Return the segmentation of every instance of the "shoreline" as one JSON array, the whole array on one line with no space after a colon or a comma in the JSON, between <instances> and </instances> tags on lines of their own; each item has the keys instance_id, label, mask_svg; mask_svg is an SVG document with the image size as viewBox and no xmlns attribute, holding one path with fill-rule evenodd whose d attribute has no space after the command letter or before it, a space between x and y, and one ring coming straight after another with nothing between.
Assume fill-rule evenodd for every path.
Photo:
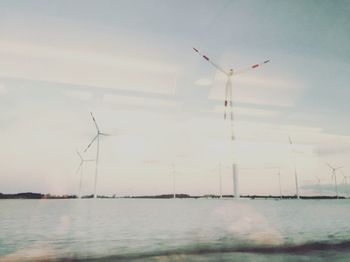
<instances>
[{"instance_id":1,"label":"shoreline","mask_svg":"<svg viewBox=\"0 0 350 262\"><path fill-rule=\"evenodd\" d=\"M20 193L8 194L0 193L0 199L43 199L81 199L76 195L56 195L37 193L29 192ZM151 195L129 196L106 196L102 195L96 197L98 198L103 199L174 199L173 194L163 194L159 195ZM250 200L259 199L269 199L278 200L297 199L295 195L275 196L277 195L241 195L240 198L245 199L252 199ZM180 194L176 194L176 199L220 199L219 195L197 195ZM314 199L318 200L331 199L350 199L343 196L300 196L300 200L310 200ZM223 195L221 199L233 199L233 195ZM89 199L93 198L93 195L85 195L80 198L83 199Z\"/></svg>"}]
</instances>

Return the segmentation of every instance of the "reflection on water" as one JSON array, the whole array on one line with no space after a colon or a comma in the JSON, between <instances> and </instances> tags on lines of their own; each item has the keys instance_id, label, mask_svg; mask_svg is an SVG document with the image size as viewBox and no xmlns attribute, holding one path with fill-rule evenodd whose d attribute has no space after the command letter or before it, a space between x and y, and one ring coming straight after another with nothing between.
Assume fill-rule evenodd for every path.
<instances>
[{"instance_id":1,"label":"reflection on water","mask_svg":"<svg viewBox=\"0 0 350 262\"><path fill-rule=\"evenodd\" d=\"M311 256L314 260L350 258L350 230L349 226L350 216L350 200L287 200L283 201L267 200L209 200L205 199L167 200L119 199L90 199L80 200L0 200L0 261L22 261L26 259L46 259L103 260L134 259L164 261L162 259L203 261L210 260L225 260L229 261L233 259L266 261L297 260L308 260Z\"/></svg>"}]
</instances>

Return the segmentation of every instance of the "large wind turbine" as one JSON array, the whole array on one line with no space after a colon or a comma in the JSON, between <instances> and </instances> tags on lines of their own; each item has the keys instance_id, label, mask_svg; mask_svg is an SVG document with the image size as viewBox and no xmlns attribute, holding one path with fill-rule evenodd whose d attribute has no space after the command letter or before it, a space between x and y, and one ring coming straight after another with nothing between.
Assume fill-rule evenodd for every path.
<instances>
[{"instance_id":1,"label":"large wind turbine","mask_svg":"<svg viewBox=\"0 0 350 262\"><path fill-rule=\"evenodd\" d=\"M336 198L338 198L338 190L337 181L336 172L337 170L342 168L342 166L338 167L336 167L336 168L332 166L328 163L327 162L328 167L332 170L332 179L333 177L335 182Z\"/></svg>"},{"instance_id":2,"label":"large wind turbine","mask_svg":"<svg viewBox=\"0 0 350 262\"><path fill-rule=\"evenodd\" d=\"M294 163L294 173L295 181L296 191L296 195L297 199L300 199L299 193L298 178L296 163L296 160L294 154L293 146L293 142L290 136L287 138L289 138L289 142L292 148L293 159Z\"/></svg>"},{"instance_id":3,"label":"large wind turbine","mask_svg":"<svg viewBox=\"0 0 350 262\"><path fill-rule=\"evenodd\" d=\"M76 174L80 171L79 185L78 198L81 198L81 190L82 184L83 170L83 166L85 162L90 162L95 160L85 159L84 160L82 156L77 150L76 152L80 159L80 163L76 171Z\"/></svg>"},{"instance_id":4,"label":"large wind turbine","mask_svg":"<svg viewBox=\"0 0 350 262\"><path fill-rule=\"evenodd\" d=\"M267 60L261 63L257 64L255 64L247 68L241 70L235 71L233 69L225 70L220 66L215 63L207 56L201 53L198 49L194 48L192 49L201 56L213 66L227 77L225 88L224 111L224 120L226 120L227 116L227 107L229 103L230 108L230 112L231 134L231 140L234 141L235 139L233 127L234 116L233 112L232 81L232 77L237 74L242 73L249 70L254 69L260 66L269 62L271 60ZM232 166L233 174L233 178L234 196L237 200L239 198L238 179L238 177L236 163L234 162Z\"/></svg>"},{"instance_id":5,"label":"large wind turbine","mask_svg":"<svg viewBox=\"0 0 350 262\"><path fill-rule=\"evenodd\" d=\"M110 136L110 134L105 133L101 132L97 123L92 113L90 112L92 119L96 128L97 133L95 136L88 145L84 151L85 153L96 140L97 142L96 152L96 156L95 163L96 163L95 168L94 187L94 193L93 197L95 198L97 197L96 193L98 176L98 170L99 152L99 144L100 136Z\"/></svg>"}]
</instances>

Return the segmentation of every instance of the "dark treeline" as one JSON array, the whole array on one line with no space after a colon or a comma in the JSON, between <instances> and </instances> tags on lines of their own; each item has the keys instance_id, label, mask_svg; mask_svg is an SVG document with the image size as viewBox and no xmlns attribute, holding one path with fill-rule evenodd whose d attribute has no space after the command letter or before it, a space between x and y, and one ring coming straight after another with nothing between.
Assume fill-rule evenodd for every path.
<instances>
[{"instance_id":1,"label":"dark treeline","mask_svg":"<svg viewBox=\"0 0 350 262\"><path fill-rule=\"evenodd\" d=\"M44 195L39 193L35 193L27 192L26 193L8 194L4 194L0 193L0 199L39 199L43 198Z\"/></svg>"},{"instance_id":2,"label":"dark treeline","mask_svg":"<svg viewBox=\"0 0 350 262\"><path fill-rule=\"evenodd\" d=\"M23 193L11 194L6 194L0 193L0 199L76 199L79 198L75 195L56 195L36 193L28 192ZM125 196L117 197L116 195L110 196L105 196L101 195L97 198L113 199L113 198L136 199L171 199L175 196L172 194L163 194L159 195L152 195L130 196ZM295 195L278 196L276 195L241 195L240 198L257 199L296 199ZM213 199L220 198L220 196L211 194L198 196L193 196L186 194L176 194L175 198L182 199L187 199L191 198L193 199L204 198L208 198ZM300 199L346 199L342 196L337 197L335 196L300 196ZM86 195L81 197L85 199L93 198L93 195ZM233 198L233 195L223 195L223 198Z\"/></svg>"},{"instance_id":3,"label":"dark treeline","mask_svg":"<svg viewBox=\"0 0 350 262\"><path fill-rule=\"evenodd\" d=\"M70 199L77 198L77 196L73 195L57 195L43 194L39 193L25 192L26 193L7 194L0 193L0 199Z\"/></svg>"}]
</instances>

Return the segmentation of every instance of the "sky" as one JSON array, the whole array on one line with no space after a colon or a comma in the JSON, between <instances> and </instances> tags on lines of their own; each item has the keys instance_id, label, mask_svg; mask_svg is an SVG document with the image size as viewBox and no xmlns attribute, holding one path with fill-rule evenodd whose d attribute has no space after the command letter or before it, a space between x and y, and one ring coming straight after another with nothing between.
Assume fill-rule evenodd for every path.
<instances>
[{"instance_id":1,"label":"sky","mask_svg":"<svg viewBox=\"0 0 350 262\"><path fill-rule=\"evenodd\" d=\"M218 194L220 165L224 194L232 194L231 164L233 160L238 164L240 194L275 194L279 193L277 172L280 168L283 194L294 194L294 162L297 168L302 195L320 193L319 180L324 192L332 193L333 188L330 170L325 163L343 167L338 174L339 184L350 171L347 161L350 151L350 131L348 98L350 94L350 3L346 1L167 1L120 1L12 1L0 0L0 130L1 138L0 161L0 192L11 193L29 191L56 194L77 194L79 177L76 173L79 161L76 151L83 151L96 132L89 112L93 112L102 131L114 135L101 138L98 194L134 195L171 193L172 189L171 165L175 167L176 192L192 194ZM235 119L234 128L237 138L233 145L229 141L228 128L223 119L223 105L225 77L192 50L196 47L225 69L240 69L271 58L271 63L232 78ZM83 194L93 194L94 163L87 163L84 167ZM96 148L94 144L83 157L94 158ZM339 189L346 194L346 185ZM294 142L291 147L288 137Z\"/></svg>"}]
</instances>

